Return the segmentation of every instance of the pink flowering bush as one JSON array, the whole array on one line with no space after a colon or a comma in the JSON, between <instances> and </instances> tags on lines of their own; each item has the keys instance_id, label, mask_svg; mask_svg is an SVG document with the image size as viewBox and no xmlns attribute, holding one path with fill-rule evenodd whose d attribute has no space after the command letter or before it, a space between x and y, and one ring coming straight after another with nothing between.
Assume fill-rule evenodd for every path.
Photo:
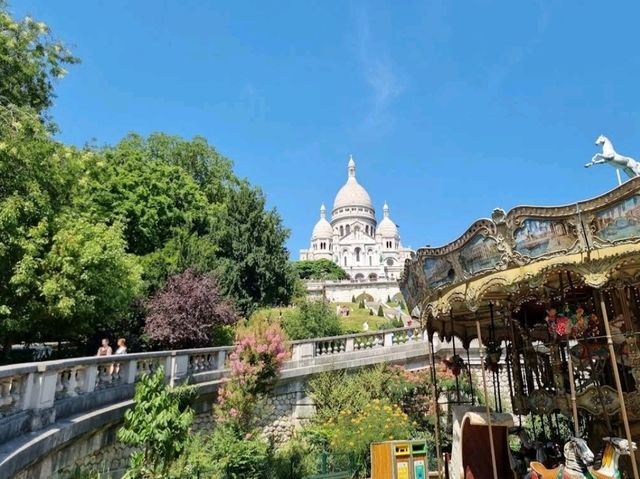
<instances>
[{"instance_id":1,"label":"pink flowering bush","mask_svg":"<svg viewBox=\"0 0 640 479\"><path fill-rule=\"evenodd\" d=\"M230 373L229 377L219 391L218 403L216 407L216 414L218 422L236 426L239 432L247 434L252 432L256 422L257 410L262 402L263 398L275 381L279 372L289 355L286 345L285 335L277 324L270 324L264 321L259 321L250 328L239 331L233 352L229 355L228 362Z\"/></svg>"}]
</instances>

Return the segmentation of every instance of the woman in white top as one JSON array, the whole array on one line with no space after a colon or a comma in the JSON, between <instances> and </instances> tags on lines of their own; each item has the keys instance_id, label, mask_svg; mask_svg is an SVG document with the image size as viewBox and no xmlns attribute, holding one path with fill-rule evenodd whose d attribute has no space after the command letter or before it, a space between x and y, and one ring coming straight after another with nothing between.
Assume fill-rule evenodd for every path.
<instances>
[{"instance_id":1,"label":"woman in white top","mask_svg":"<svg viewBox=\"0 0 640 479\"><path fill-rule=\"evenodd\" d=\"M117 355L121 354L125 354L127 353L127 349L126 342L125 338L119 338L117 342L118 346L118 347L115 353Z\"/></svg>"},{"instance_id":2,"label":"woman in white top","mask_svg":"<svg viewBox=\"0 0 640 479\"><path fill-rule=\"evenodd\" d=\"M118 346L114 354L117 355L123 355L127 353L126 340L123 338L119 338L117 342ZM120 365L119 363L115 363L117 364L111 366L110 370L110 374L118 376L119 375Z\"/></svg>"}]
</instances>

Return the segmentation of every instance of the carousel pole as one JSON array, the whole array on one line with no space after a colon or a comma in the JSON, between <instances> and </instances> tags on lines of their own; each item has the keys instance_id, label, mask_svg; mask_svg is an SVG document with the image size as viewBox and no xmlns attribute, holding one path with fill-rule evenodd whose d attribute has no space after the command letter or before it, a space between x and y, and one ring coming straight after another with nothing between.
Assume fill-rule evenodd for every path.
<instances>
[{"instance_id":1,"label":"carousel pole","mask_svg":"<svg viewBox=\"0 0 640 479\"><path fill-rule=\"evenodd\" d=\"M429 356L431 364L432 386L432 392L433 398L432 405L434 409L435 418L434 427L434 436L436 449L436 453L438 461L438 478L442 479L442 472L443 468L440 444L440 429L438 407L437 389L436 382L437 377L435 367L435 358L433 344L426 326L425 327L428 357Z\"/></svg>"},{"instance_id":2,"label":"carousel pole","mask_svg":"<svg viewBox=\"0 0 640 479\"><path fill-rule=\"evenodd\" d=\"M493 479L498 479L496 457L493 434L493 429L491 415L488 398L488 391L486 381L486 373L484 367L481 366L483 387L485 399L485 403L489 430L489 438L491 455L493 472ZM484 348L482 338L480 323L478 319L476 319L476 326L480 352L480 356L484 358Z\"/></svg>"},{"instance_id":3,"label":"carousel pole","mask_svg":"<svg viewBox=\"0 0 640 479\"><path fill-rule=\"evenodd\" d=\"M569 379L570 397L574 427L574 433L575 437L579 437L579 428L577 406L576 391L575 387L574 374L571 355L570 352L567 356L567 363Z\"/></svg>"},{"instance_id":4,"label":"carousel pole","mask_svg":"<svg viewBox=\"0 0 640 479\"><path fill-rule=\"evenodd\" d=\"M600 304L603 320L612 369L620 406L621 414L625 430L626 438L629 444L632 444L632 438L621 383L618 369L616 356L609 323L606 307L602 293L600 289L597 289L598 297ZM630 456L634 479L640 479L635 454L632 452Z\"/></svg>"},{"instance_id":5,"label":"carousel pole","mask_svg":"<svg viewBox=\"0 0 640 479\"><path fill-rule=\"evenodd\" d=\"M453 314L454 313L450 312L451 328L451 333L453 353L454 357L457 355L456 350L456 344L454 332L454 327L453 320L454 322ZM456 394L456 398L457 404L460 404L460 394L458 377L456 374L455 378Z\"/></svg>"}]
</instances>

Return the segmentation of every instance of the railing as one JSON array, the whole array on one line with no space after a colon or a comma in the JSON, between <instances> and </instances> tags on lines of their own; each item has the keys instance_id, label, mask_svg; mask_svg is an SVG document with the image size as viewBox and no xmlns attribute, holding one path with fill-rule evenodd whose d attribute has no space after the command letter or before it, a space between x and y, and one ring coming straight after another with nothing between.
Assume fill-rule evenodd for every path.
<instances>
[{"instance_id":1,"label":"railing","mask_svg":"<svg viewBox=\"0 0 640 479\"><path fill-rule=\"evenodd\" d=\"M131 399L134 387L144 374L151 373L164 366L167 384L179 384L185 382L200 383L222 379L227 372L225 360L232 347L207 348L66 359L5 366L0 366L0 444L15 435L43 427L58 419L94 408ZM308 367L325 358L336 361L380 355L378 362L382 362L386 353L410 343L423 342L426 334L417 327L412 327L291 342L291 358L285 365L284 370Z\"/></svg>"}]
</instances>

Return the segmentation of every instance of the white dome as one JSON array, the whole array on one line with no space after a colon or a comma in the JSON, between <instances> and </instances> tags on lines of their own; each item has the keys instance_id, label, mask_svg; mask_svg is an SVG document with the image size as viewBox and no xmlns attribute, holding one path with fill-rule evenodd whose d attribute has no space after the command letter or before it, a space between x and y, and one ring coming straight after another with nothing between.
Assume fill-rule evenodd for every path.
<instances>
[{"instance_id":1,"label":"white dome","mask_svg":"<svg viewBox=\"0 0 640 479\"><path fill-rule=\"evenodd\" d=\"M355 162L351 157L348 166L348 179L346 183L338 192L334 201L333 210L345 207L358 206L365 207L373 209L372 203L369 195L365 188L358 183L355 176Z\"/></svg>"},{"instance_id":2,"label":"white dome","mask_svg":"<svg viewBox=\"0 0 640 479\"><path fill-rule=\"evenodd\" d=\"M333 234L333 230L329 222L326 220L325 215L326 210L324 204L322 204L320 210L320 219L316 224L313 229L312 236L312 240L317 239L328 239L332 238Z\"/></svg>"},{"instance_id":3,"label":"white dome","mask_svg":"<svg viewBox=\"0 0 640 479\"><path fill-rule=\"evenodd\" d=\"M383 209L384 217L376 229L376 233L384 237L398 237L399 235L398 229L396 224L389 218L389 208L385 201Z\"/></svg>"}]
</instances>

